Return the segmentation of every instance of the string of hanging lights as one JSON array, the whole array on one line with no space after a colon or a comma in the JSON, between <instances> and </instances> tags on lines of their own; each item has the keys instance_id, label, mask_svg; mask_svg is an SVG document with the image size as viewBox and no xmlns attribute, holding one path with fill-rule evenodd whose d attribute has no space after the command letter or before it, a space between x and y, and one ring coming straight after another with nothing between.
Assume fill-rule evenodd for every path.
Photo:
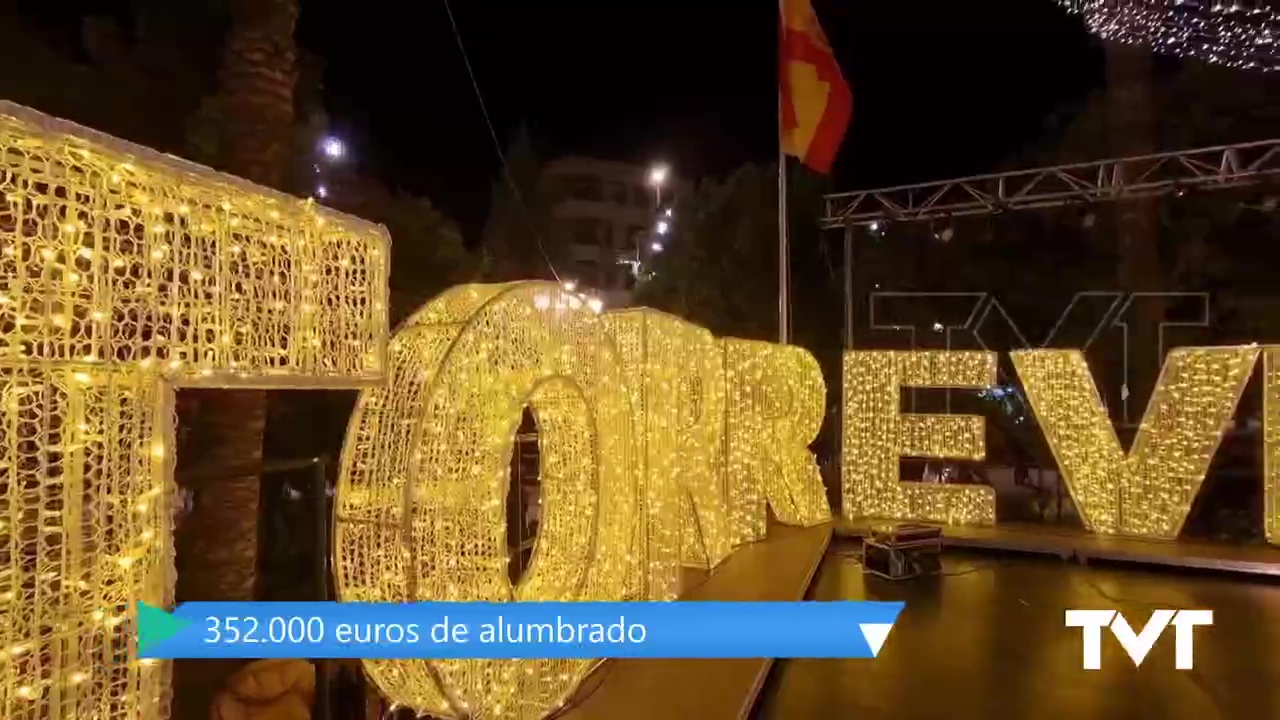
<instances>
[{"instance_id":1,"label":"string of hanging lights","mask_svg":"<svg viewBox=\"0 0 1280 720\"><path fill-rule=\"evenodd\" d=\"M1190 57L1230 67L1268 72L1280 69L1280 50L1277 46L1277 36L1280 32L1280 16L1271 0L1058 0L1069 11L1081 14L1089 31L1105 40L1148 46L1155 52Z\"/></svg>"}]
</instances>

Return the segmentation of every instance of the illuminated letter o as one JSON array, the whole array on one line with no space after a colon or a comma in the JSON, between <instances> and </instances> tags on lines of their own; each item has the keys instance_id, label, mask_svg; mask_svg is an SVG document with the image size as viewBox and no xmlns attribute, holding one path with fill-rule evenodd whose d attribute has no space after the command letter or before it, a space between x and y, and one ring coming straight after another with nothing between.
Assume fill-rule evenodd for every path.
<instances>
[{"instance_id":1,"label":"illuminated letter o","mask_svg":"<svg viewBox=\"0 0 1280 720\"><path fill-rule=\"evenodd\" d=\"M336 575L340 601L413 601L620 600L642 566L633 547L639 499L630 456L630 409L620 364L601 318L578 296L549 282L459 286L434 299L410 318L391 341L391 383L363 393L349 428L337 498ZM591 665L581 660L413 660L365 662L370 674L390 700L417 710L455 716L480 713L487 717L542 715L564 701ZM542 521L532 564L525 577L513 587L506 573L505 502L514 437L526 404L535 412L541 441Z\"/></svg>"}]
</instances>

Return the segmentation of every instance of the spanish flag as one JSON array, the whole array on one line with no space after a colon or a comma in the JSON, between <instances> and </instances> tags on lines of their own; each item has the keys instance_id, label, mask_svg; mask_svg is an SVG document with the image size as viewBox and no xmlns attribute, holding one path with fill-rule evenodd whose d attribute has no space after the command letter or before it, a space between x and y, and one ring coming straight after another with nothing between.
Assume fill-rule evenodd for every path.
<instances>
[{"instance_id":1,"label":"spanish flag","mask_svg":"<svg viewBox=\"0 0 1280 720\"><path fill-rule=\"evenodd\" d=\"M813 170L825 174L829 173L852 114L852 95L809 0L781 0L779 81L780 85L781 139L783 152L796 157Z\"/></svg>"}]
</instances>

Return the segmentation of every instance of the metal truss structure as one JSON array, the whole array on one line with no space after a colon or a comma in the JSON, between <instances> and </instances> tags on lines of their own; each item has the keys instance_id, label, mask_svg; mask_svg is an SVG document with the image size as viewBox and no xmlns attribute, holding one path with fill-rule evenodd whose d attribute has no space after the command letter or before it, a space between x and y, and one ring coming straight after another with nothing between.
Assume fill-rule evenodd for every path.
<instances>
[{"instance_id":1,"label":"metal truss structure","mask_svg":"<svg viewBox=\"0 0 1280 720\"><path fill-rule=\"evenodd\" d=\"M932 182L923 184L835 194L824 197L823 229L864 226L882 222L925 221L965 216L996 214L1007 211L1115 201L1173 194L1193 189L1218 189L1248 186L1280 177L1280 138L1266 141L1173 152Z\"/></svg>"}]
</instances>

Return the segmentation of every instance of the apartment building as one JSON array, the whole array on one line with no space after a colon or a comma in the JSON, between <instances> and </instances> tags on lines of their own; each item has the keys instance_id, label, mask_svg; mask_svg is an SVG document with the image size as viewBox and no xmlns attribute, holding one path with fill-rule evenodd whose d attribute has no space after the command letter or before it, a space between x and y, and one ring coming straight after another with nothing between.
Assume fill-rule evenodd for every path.
<instances>
[{"instance_id":1,"label":"apartment building","mask_svg":"<svg viewBox=\"0 0 1280 720\"><path fill-rule=\"evenodd\" d=\"M561 271L562 276L599 293L608 307L627 307L637 278L637 268L647 262L654 252L661 252L661 238L656 229L664 214L681 192L682 184L668 175L658 186L652 182L649 167L584 157L566 157L548 163L544 170L557 199L552 210L558 233L570 241L570 268Z\"/></svg>"}]
</instances>

